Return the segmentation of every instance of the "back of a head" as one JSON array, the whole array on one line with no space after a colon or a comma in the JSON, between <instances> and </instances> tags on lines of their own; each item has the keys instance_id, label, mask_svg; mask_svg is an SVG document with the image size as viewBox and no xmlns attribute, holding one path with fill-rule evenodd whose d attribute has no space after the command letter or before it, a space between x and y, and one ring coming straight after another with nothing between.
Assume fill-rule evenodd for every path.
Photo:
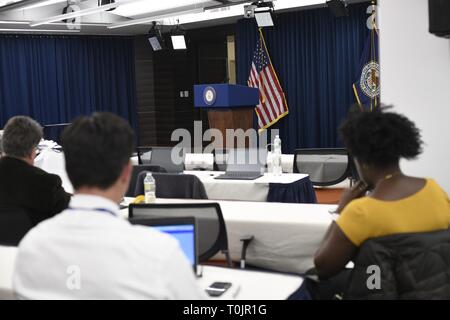
<instances>
[{"instance_id":1,"label":"back of a head","mask_svg":"<svg viewBox=\"0 0 450 320\"><path fill-rule=\"evenodd\" d=\"M340 133L343 141L352 156L356 157L360 162L379 167L385 167L397 163L401 158L410 159L416 158L422 151L422 142L420 132L413 122L404 116L393 112L386 112L381 109L375 112L362 112L352 115L343 124L340 129Z\"/></svg>"},{"instance_id":2,"label":"back of a head","mask_svg":"<svg viewBox=\"0 0 450 320\"><path fill-rule=\"evenodd\" d=\"M24 158L29 156L32 152L34 147L36 148L43 136L43 129L36 121L26 116L15 116L8 121L4 128L3 134L1 139L3 152L6 155L18 158Z\"/></svg>"},{"instance_id":3,"label":"back of a head","mask_svg":"<svg viewBox=\"0 0 450 320\"><path fill-rule=\"evenodd\" d=\"M124 167L129 163L133 148L133 132L129 124L123 119L111 113L95 113L91 116L77 118L62 134L62 145L65 156L67 173L75 189L82 187L94 187L105 190L112 186L118 179Z\"/></svg>"}]
</instances>

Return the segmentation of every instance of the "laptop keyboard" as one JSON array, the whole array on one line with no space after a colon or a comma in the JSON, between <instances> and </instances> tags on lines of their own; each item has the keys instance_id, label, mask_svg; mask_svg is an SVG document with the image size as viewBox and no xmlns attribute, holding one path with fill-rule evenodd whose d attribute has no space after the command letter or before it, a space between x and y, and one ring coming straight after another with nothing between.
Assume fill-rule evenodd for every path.
<instances>
[{"instance_id":1,"label":"laptop keyboard","mask_svg":"<svg viewBox=\"0 0 450 320\"><path fill-rule=\"evenodd\" d=\"M215 178L218 179L256 179L262 176L264 176L263 175L257 172L228 172L224 174L217 177Z\"/></svg>"}]
</instances>

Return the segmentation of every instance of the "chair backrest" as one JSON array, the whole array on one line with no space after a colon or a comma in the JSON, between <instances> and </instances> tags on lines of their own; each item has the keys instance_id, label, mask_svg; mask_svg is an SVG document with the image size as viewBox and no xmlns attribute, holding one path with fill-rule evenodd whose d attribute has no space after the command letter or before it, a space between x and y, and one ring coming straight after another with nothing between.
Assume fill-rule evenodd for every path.
<instances>
[{"instance_id":1,"label":"chair backrest","mask_svg":"<svg viewBox=\"0 0 450 320\"><path fill-rule=\"evenodd\" d=\"M59 144L61 139L60 140L61 135L65 128L66 128L71 124L69 123L61 123L57 124L43 125L43 138L46 140L50 140L54 141Z\"/></svg>"},{"instance_id":2,"label":"chair backrest","mask_svg":"<svg viewBox=\"0 0 450 320\"><path fill-rule=\"evenodd\" d=\"M150 163L151 153L152 147L151 147L140 146L136 148L138 159L138 164L141 165L149 165Z\"/></svg>"},{"instance_id":3,"label":"chair backrest","mask_svg":"<svg viewBox=\"0 0 450 320\"><path fill-rule=\"evenodd\" d=\"M135 193L135 189L137 180L140 173L144 171L148 172L152 172L165 173L165 169L158 166L146 165L134 165L132 170L130 182L129 187L125 195L127 197L132 197L136 196Z\"/></svg>"},{"instance_id":4,"label":"chair backrest","mask_svg":"<svg viewBox=\"0 0 450 320\"><path fill-rule=\"evenodd\" d=\"M19 243L26 234L33 226L33 224L26 210L22 208L0 207L0 245L5 246L18 246Z\"/></svg>"},{"instance_id":5,"label":"chair backrest","mask_svg":"<svg viewBox=\"0 0 450 320\"><path fill-rule=\"evenodd\" d=\"M450 229L448 230L419 233L407 233L381 237L368 240L362 244L354 261L354 266L347 289L343 297L347 299L450 299ZM378 278L379 287L368 287L368 283L376 283L374 276ZM371 276L373 281L369 281Z\"/></svg>"},{"instance_id":6,"label":"chair backrest","mask_svg":"<svg viewBox=\"0 0 450 320\"><path fill-rule=\"evenodd\" d=\"M131 204L129 208L129 220L155 218L182 217L194 217L197 222L198 238L199 262L205 262L215 255L220 251L228 253L228 241L226 228L221 209L219 203L185 204Z\"/></svg>"},{"instance_id":7,"label":"chair backrest","mask_svg":"<svg viewBox=\"0 0 450 320\"><path fill-rule=\"evenodd\" d=\"M214 170L217 171L226 171L228 158L229 154L229 150L227 149L214 149L213 153L214 155Z\"/></svg>"},{"instance_id":8,"label":"chair backrest","mask_svg":"<svg viewBox=\"0 0 450 320\"><path fill-rule=\"evenodd\" d=\"M331 186L339 183L351 176L351 159L346 149L340 148L332 148L324 149L298 149L295 151L294 162L294 171L297 173L303 173L308 174L313 185L318 186Z\"/></svg>"},{"instance_id":9,"label":"chair backrest","mask_svg":"<svg viewBox=\"0 0 450 320\"><path fill-rule=\"evenodd\" d=\"M163 167L167 172L172 173L178 173L183 172L184 168L184 151L182 148L166 147L138 147L138 160L140 164L146 164ZM180 157L180 162L178 159L174 159L172 153L173 151L175 155Z\"/></svg>"},{"instance_id":10,"label":"chair backrest","mask_svg":"<svg viewBox=\"0 0 450 320\"><path fill-rule=\"evenodd\" d=\"M2 140L3 130L0 130L0 157L2 156L3 152Z\"/></svg>"},{"instance_id":11,"label":"chair backrest","mask_svg":"<svg viewBox=\"0 0 450 320\"><path fill-rule=\"evenodd\" d=\"M155 180L156 188L156 197L161 198L191 199L208 199L204 186L200 179L196 175L161 173L155 173L153 176ZM134 196L143 195L144 193L144 189L143 182L147 173L145 170L139 174L136 182Z\"/></svg>"}]
</instances>

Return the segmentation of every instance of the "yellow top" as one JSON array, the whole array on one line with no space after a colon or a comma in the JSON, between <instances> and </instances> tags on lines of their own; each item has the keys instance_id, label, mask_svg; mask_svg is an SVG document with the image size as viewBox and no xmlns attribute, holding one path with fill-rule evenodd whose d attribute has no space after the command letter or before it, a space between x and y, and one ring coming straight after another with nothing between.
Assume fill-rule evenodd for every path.
<instances>
[{"instance_id":1,"label":"yellow top","mask_svg":"<svg viewBox=\"0 0 450 320\"><path fill-rule=\"evenodd\" d=\"M336 222L340 228L352 243L359 247L366 239L403 233L425 232L449 229L450 221L450 201L448 196L433 179L427 179L424 187L413 195L396 201L385 201L367 197L354 200L347 205Z\"/></svg>"}]
</instances>

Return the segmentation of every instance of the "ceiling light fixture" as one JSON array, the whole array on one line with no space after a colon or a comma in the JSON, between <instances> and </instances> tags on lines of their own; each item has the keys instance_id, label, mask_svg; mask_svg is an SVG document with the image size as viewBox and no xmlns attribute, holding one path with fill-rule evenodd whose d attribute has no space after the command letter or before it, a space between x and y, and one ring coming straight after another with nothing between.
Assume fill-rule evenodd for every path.
<instances>
[{"instance_id":1,"label":"ceiling light fixture","mask_svg":"<svg viewBox=\"0 0 450 320\"><path fill-rule=\"evenodd\" d=\"M149 32L149 39L148 37L149 42L152 47L153 51L157 51L164 50L165 48L165 42L161 33L161 29L157 27L157 25L156 21L153 21L153 25Z\"/></svg>"},{"instance_id":2,"label":"ceiling light fixture","mask_svg":"<svg viewBox=\"0 0 450 320\"><path fill-rule=\"evenodd\" d=\"M200 8L193 6L189 6L181 7L176 9L159 11L160 12L154 12L151 16L143 18L128 20L130 21L121 22L108 26L108 29L112 29L131 26L134 25L149 23L157 20L184 15L191 14L200 13L204 12L204 8Z\"/></svg>"},{"instance_id":3,"label":"ceiling light fixture","mask_svg":"<svg viewBox=\"0 0 450 320\"><path fill-rule=\"evenodd\" d=\"M258 27L262 28L265 27L273 27L274 25L272 14L274 10L274 6L272 1L264 0L260 0L255 2L249 7L252 7L252 15L248 16L248 12L246 10L244 16L247 18L255 17Z\"/></svg>"},{"instance_id":4,"label":"ceiling light fixture","mask_svg":"<svg viewBox=\"0 0 450 320\"><path fill-rule=\"evenodd\" d=\"M46 33L44 32L53 33L77 33L81 32L79 30L59 29L54 30L46 29L14 29L0 28L0 32L23 32L27 33L34 32Z\"/></svg>"},{"instance_id":5,"label":"ceiling light fixture","mask_svg":"<svg viewBox=\"0 0 450 320\"><path fill-rule=\"evenodd\" d=\"M53 22L67 20L84 16L98 13L110 10L122 5L133 2L135 0L124 0L119 3L110 3L105 5L93 7L76 11L70 13L58 15L41 20L30 22L30 27L34 27L46 24L49 24Z\"/></svg>"},{"instance_id":6,"label":"ceiling light fixture","mask_svg":"<svg viewBox=\"0 0 450 320\"><path fill-rule=\"evenodd\" d=\"M186 35L185 31L181 29L178 23L177 24L176 28L171 31L171 36L172 46L174 50L186 50L187 48L185 35Z\"/></svg>"}]
</instances>

